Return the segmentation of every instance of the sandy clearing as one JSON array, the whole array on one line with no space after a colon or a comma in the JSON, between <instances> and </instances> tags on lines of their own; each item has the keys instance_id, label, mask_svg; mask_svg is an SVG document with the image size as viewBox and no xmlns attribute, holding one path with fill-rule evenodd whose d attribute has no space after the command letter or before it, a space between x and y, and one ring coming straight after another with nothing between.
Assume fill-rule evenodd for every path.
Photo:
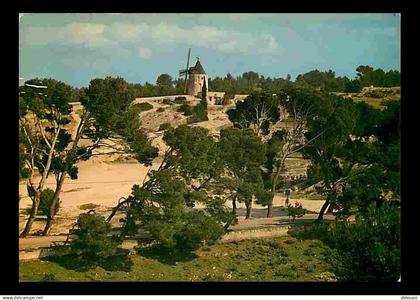
<instances>
[{"instance_id":1,"label":"sandy clearing","mask_svg":"<svg viewBox=\"0 0 420 300\"><path fill-rule=\"evenodd\" d=\"M117 203L119 198L129 195L134 184L141 184L150 167L146 167L137 163L100 163L89 161L78 163L79 171L79 178L76 180L67 179L63 186L63 190L60 196L61 202L61 206L64 210L68 208L75 208L83 204L92 203L105 206L113 206ZM20 205L21 210L31 204L30 198L26 198L27 194L25 182L19 185L19 191L22 198ZM51 177L47 179L47 187L54 188L55 184L54 178Z\"/></svg>"}]
</instances>

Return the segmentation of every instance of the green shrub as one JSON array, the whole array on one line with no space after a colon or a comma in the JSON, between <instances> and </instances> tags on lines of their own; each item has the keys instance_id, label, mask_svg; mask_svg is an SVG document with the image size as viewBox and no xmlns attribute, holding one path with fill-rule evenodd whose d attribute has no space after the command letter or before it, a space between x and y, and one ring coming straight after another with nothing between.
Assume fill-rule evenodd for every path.
<instances>
[{"instance_id":1,"label":"green shrub","mask_svg":"<svg viewBox=\"0 0 420 300\"><path fill-rule=\"evenodd\" d=\"M188 124L200 122L209 120L208 119L207 110L207 102L205 101L201 101L200 103L193 108L193 114L187 120L187 122Z\"/></svg>"},{"instance_id":2,"label":"green shrub","mask_svg":"<svg viewBox=\"0 0 420 300\"><path fill-rule=\"evenodd\" d=\"M305 215L306 211L302 206L302 204L298 202L297 201L294 205L288 204L288 207L287 205L289 220L292 218L292 223L295 221L296 217L303 217L301 216Z\"/></svg>"},{"instance_id":3,"label":"green shrub","mask_svg":"<svg viewBox=\"0 0 420 300\"><path fill-rule=\"evenodd\" d=\"M349 221L337 222L332 228L331 234L333 242L333 246L337 251L340 263L338 267L337 275L341 280L352 281L397 281L400 275L400 245L401 241L400 232L400 212L399 208L384 207L378 208L371 206L366 215L358 217L355 222L347 222Z\"/></svg>"},{"instance_id":4,"label":"green shrub","mask_svg":"<svg viewBox=\"0 0 420 300\"><path fill-rule=\"evenodd\" d=\"M379 90L374 90L365 92L365 96L375 98L383 98L388 95L395 94L395 91L391 89L383 89Z\"/></svg>"},{"instance_id":5,"label":"green shrub","mask_svg":"<svg viewBox=\"0 0 420 300\"><path fill-rule=\"evenodd\" d=\"M70 244L71 252L86 258L108 257L115 254L119 243L116 238L110 236L111 230L111 225L107 223L104 217L94 214L83 213L79 215L77 222L77 228L73 233L78 237Z\"/></svg>"},{"instance_id":6,"label":"green shrub","mask_svg":"<svg viewBox=\"0 0 420 300\"><path fill-rule=\"evenodd\" d=\"M171 99L167 98L166 98L162 100L162 103L168 105L173 105L174 103Z\"/></svg>"},{"instance_id":7,"label":"green shrub","mask_svg":"<svg viewBox=\"0 0 420 300\"><path fill-rule=\"evenodd\" d=\"M150 221L145 225L145 229L150 233L152 239L161 247L170 251L170 249L188 251L195 250L201 246L211 244L221 237L225 232L222 225L213 217L206 215L203 211L189 210L179 210L175 213L172 209L166 216L167 222L161 222L162 215L155 215L155 212L151 212L146 218Z\"/></svg>"},{"instance_id":8,"label":"green shrub","mask_svg":"<svg viewBox=\"0 0 420 300\"><path fill-rule=\"evenodd\" d=\"M40 200L39 211L42 215L46 215L48 216L50 212L50 208L52 200L54 195L54 191L51 189L47 188L41 192ZM60 200L58 200L56 204L55 211L55 213L57 213L60 207Z\"/></svg>"},{"instance_id":9,"label":"green shrub","mask_svg":"<svg viewBox=\"0 0 420 300\"><path fill-rule=\"evenodd\" d=\"M165 108L163 107L158 108L156 111L159 112L164 112L165 110Z\"/></svg>"},{"instance_id":10,"label":"green shrub","mask_svg":"<svg viewBox=\"0 0 420 300\"><path fill-rule=\"evenodd\" d=\"M30 177L30 170L27 168L22 168L20 171L20 179L26 179Z\"/></svg>"},{"instance_id":11,"label":"green shrub","mask_svg":"<svg viewBox=\"0 0 420 300\"><path fill-rule=\"evenodd\" d=\"M184 103L178 108L178 112L182 112L185 116L189 116L193 114L193 108L188 105L189 104Z\"/></svg>"},{"instance_id":12,"label":"green shrub","mask_svg":"<svg viewBox=\"0 0 420 300\"><path fill-rule=\"evenodd\" d=\"M291 236L297 238L297 239L314 240L318 239L330 245L333 243L332 237L330 233L331 228L331 224L326 222L327 221L322 221L324 222L300 226L299 230L292 232L290 232Z\"/></svg>"},{"instance_id":13,"label":"green shrub","mask_svg":"<svg viewBox=\"0 0 420 300\"><path fill-rule=\"evenodd\" d=\"M136 110L138 111L136 112L140 112L147 111L153 109L153 105L149 104L151 103L143 102L145 103L138 103L133 105L132 108Z\"/></svg>"},{"instance_id":14,"label":"green shrub","mask_svg":"<svg viewBox=\"0 0 420 300\"><path fill-rule=\"evenodd\" d=\"M185 96L178 96L180 97L176 97L174 100L174 103L177 104L181 104L185 103L186 99L187 100Z\"/></svg>"},{"instance_id":15,"label":"green shrub","mask_svg":"<svg viewBox=\"0 0 420 300\"><path fill-rule=\"evenodd\" d=\"M161 131L170 129L171 127L170 123L167 122L165 123L160 124L159 129L157 130Z\"/></svg>"},{"instance_id":16,"label":"green shrub","mask_svg":"<svg viewBox=\"0 0 420 300\"><path fill-rule=\"evenodd\" d=\"M182 230L179 231L173 236L176 241L177 248L192 249L196 249L204 243L206 244L215 242L218 239L224 234L223 226L219 223L212 217L206 215L201 211L189 211L185 216L185 224Z\"/></svg>"},{"instance_id":17,"label":"green shrub","mask_svg":"<svg viewBox=\"0 0 420 300\"><path fill-rule=\"evenodd\" d=\"M365 96L375 98L382 98L386 95L382 92L378 91L368 91L370 92L366 92L365 95Z\"/></svg>"},{"instance_id":18,"label":"green shrub","mask_svg":"<svg viewBox=\"0 0 420 300\"><path fill-rule=\"evenodd\" d=\"M198 115L192 115L194 116L190 116L187 120L187 124L191 124L200 122L205 121L209 120L208 119L207 117L201 117Z\"/></svg>"},{"instance_id":19,"label":"green shrub","mask_svg":"<svg viewBox=\"0 0 420 300\"><path fill-rule=\"evenodd\" d=\"M99 207L99 205L92 203L86 203L88 204L83 204L77 207L81 210L89 210L94 209L98 207Z\"/></svg>"}]
</instances>

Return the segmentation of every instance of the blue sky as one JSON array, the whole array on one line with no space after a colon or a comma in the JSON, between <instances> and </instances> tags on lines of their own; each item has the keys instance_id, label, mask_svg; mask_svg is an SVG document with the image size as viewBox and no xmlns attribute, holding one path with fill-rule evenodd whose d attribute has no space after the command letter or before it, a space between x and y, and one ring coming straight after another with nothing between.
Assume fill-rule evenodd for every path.
<instances>
[{"instance_id":1,"label":"blue sky","mask_svg":"<svg viewBox=\"0 0 420 300\"><path fill-rule=\"evenodd\" d=\"M235 76L251 70L268 77L285 77L289 72L293 79L299 74L315 69L324 70L333 69L338 76L355 77L355 67L363 64L386 70L395 69L400 70L400 16L396 14L118 14L78 14L74 13L50 14L24 13L19 19L19 76L25 80L36 77L58 79L76 87L87 86L91 79L109 76L120 76L133 83L155 82L158 75L166 72L176 78L179 69L185 67L188 48L192 48L192 63L198 56L209 77L224 76L229 72Z\"/></svg>"}]
</instances>

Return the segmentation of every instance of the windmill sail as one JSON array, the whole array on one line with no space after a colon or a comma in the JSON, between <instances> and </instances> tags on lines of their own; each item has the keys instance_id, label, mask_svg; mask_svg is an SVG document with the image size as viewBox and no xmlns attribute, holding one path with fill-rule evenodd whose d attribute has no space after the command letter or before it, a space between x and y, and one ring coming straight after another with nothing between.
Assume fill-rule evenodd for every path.
<instances>
[{"instance_id":1,"label":"windmill sail","mask_svg":"<svg viewBox=\"0 0 420 300\"><path fill-rule=\"evenodd\" d=\"M188 78L189 64L190 56L191 52L191 48L190 47L188 53L186 69L182 70L179 71L179 76L181 76L185 75L185 93L187 93L187 82Z\"/></svg>"}]
</instances>

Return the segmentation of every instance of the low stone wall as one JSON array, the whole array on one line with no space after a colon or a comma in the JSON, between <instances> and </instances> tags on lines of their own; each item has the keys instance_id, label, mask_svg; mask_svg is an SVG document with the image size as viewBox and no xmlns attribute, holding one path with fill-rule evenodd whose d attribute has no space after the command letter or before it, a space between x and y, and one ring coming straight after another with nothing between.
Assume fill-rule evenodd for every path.
<instances>
[{"instance_id":1,"label":"low stone wall","mask_svg":"<svg viewBox=\"0 0 420 300\"><path fill-rule=\"evenodd\" d=\"M62 255L66 254L65 252L51 249L47 248L42 248L38 249L30 250L25 250L19 251L19 261L25 261L38 260L45 257L56 255Z\"/></svg>"},{"instance_id":2,"label":"low stone wall","mask_svg":"<svg viewBox=\"0 0 420 300\"><path fill-rule=\"evenodd\" d=\"M41 248L37 249L25 250L19 251L19 261L28 261L37 260L41 259L45 257L57 255L64 255L69 253L69 249L63 249L57 250L49 248ZM121 248L127 250L131 253L132 253L136 252L137 240L124 240L120 247Z\"/></svg>"},{"instance_id":3,"label":"low stone wall","mask_svg":"<svg viewBox=\"0 0 420 300\"><path fill-rule=\"evenodd\" d=\"M247 230L242 230L234 231L230 232L222 237L222 242L227 242L247 239L258 238L263 238L279 236L283 236L288 234L288 231L290 228L289 224L284 226L278 226L271 228L259 228Z\"/></svg>"},{"instance_id":4,"label":"low stone wall","mask_svg":"<svg viewBox=\"0 0 420 300\"><path fill-rule=\"evenodd\" d=\"M173 101L178 97L185 97L187 101L195 100L199 98L189 95L170 95L168 96L164 96L146 97L136 98L133 102L132 104L141 103L146 101L161 102L165 99L169 99L169 100Z\"/></svg>"}]
</instances>

